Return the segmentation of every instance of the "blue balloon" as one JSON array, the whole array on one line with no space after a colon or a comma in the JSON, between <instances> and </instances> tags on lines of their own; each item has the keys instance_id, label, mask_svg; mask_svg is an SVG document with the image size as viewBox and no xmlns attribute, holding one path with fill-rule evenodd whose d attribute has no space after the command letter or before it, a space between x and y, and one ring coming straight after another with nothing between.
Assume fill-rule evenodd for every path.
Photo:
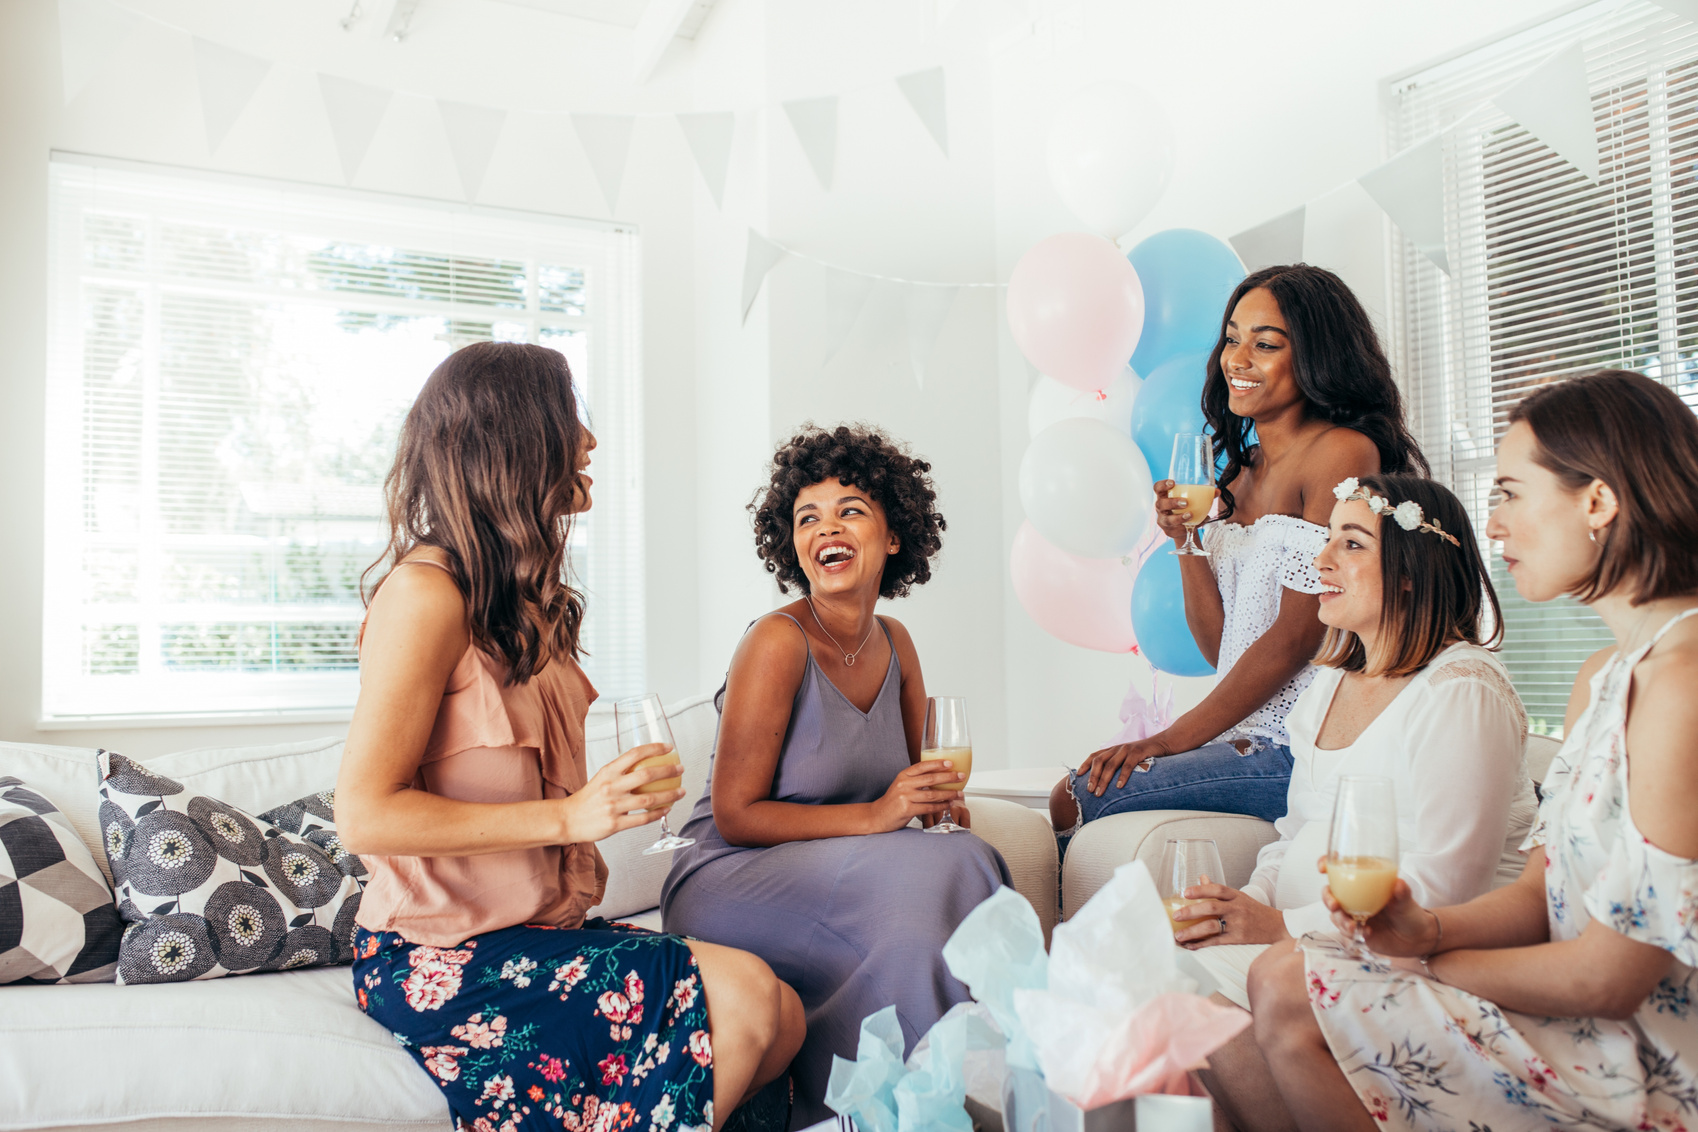
<instances>
[{"instance_id":1,"label":"blue balloon","mask_svg":"<svg viewBox=\"0 0 1698 1132\"><path fill-rule=\"evenodd\" d=\"M1204 658L1196 644L1186 620L1179 558L1166 547L1160 547L1144 564L1135 579L1132 600L1132 618L1137 643L1144 655L1156 668L1176 676L1207 676L1216 671Z\"/></svg>"},{"instance_id":2,"label":"blue balloon","mask_svg":"<svg viewBox=\"0 0 1698 1132\"><path fill-rule=\"evenodd\" d=\"M1206 233L1191 229L1169 229L1152 235L1133 247L1127 255L1142 284L1145 308L1143 329L1130 363L1135 371L1145 375L1177 354L1211 350L1218 337L1225 305L1246 274L1235 252L1227 244Z\"/></svg>"},{"instance_id":3,"label":"blue balloon","mask_svg":"<svg viewBox=\"0 0 1698 1132\"><path fill-rule=\"evenodd\" d=\"M1203 432L1205 424L1201 403L1208 352L1176 356L1148 373L1133 405L1131 421L1132 437L1146 458L1154 481L1167 479L1175 434Z\"/></svg>"}]
</instances>

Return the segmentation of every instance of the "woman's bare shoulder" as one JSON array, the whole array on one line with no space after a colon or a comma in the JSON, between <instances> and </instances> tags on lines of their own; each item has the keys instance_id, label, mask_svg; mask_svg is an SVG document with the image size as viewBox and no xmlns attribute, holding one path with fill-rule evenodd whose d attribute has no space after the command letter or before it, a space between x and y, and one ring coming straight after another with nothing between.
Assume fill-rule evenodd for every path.
<instances>
[{"instance_id":1,"label":"woman's bare shoulder","mask_svg":"<svg viewBox=\"0 0 1698 1132\"><path fill-rule=\"evenodd\" d=\"M1691 822L1691 814L1698 810L1698 753L1690 739L1698 730L1698 633L1668 642L1642 661L1634 672L1627 745L1630 764L1630 805L1638 831L1663 851L1688 859L1698 858L1698 824Z\"/></svg>"},{"instance_id":2,"label":"woman's bare shoulder","mask_svg":"<svg viewBox=\"0 0 1698 1132\"><path fill-rule=\"evenodd\" d=\"M470 643L470 629L467 603L452 575L444 569L418 564L417 557L411 557L390 571L373 596L362 632L362 655L370 656L374 646L384 650L397 649L458 660Z\"/></svg>"},{"instance_id":3,"label":"woman's bare shoulder","mask_svg":"<svg viewBox=\"0 0 1698 1132\"><path fill-rule=\"evenodd\" d=\"M791 664L799 668L805 661L808 649L805 633L791 616L781 611L773 611L760 617L751 625L738 644L733 663L739 665Z\"/></svg>"}]
</instances>

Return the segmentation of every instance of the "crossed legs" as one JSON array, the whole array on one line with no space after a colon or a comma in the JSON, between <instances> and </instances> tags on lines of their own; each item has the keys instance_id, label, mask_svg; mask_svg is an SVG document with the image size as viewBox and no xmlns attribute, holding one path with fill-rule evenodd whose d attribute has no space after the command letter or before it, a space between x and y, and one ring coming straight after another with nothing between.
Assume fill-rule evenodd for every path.
<instances>
[{"instance_id":1,"label":"crossed legs","mask_svg":"<svg viewBox=\"0 0 1698 1132\"><path fill-rule=\"evenodd\" d=\"M734 1110L763 1086L783 1074L801 1046L805 1033L805 1014L797 992L776 977L766 962L752 953L690 939L689 944L701 971L714 1056L713 1075L714 1128L716 1132Z\"/></svg>"}]
</instances>

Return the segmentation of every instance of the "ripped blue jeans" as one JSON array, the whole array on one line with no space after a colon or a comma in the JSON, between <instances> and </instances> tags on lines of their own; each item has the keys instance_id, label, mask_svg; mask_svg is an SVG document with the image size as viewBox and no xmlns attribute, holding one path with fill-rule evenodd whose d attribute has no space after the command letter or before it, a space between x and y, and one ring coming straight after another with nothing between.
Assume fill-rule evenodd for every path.
<instances>
[{"instance_id":1,"label":"ripped blue jeans","mask_svg":"<svg viewBox=\"0 0 1698 1132\"><path fill-rule=\"evenodd\" d=\"M1100 796L1090 793L1086 776L1073 775L1070 788L1079 808L1081 825L1107 815L1144 810L1173 809L1236 813L1273 821L1286 814L1288 787L1294 761L1288 746L1259 742L1243 755L1229 743L1217 742L1189 751L1153 759L1148 770L1133 770L1125 786L1117 788L1112 778ZM1117 780L1124 767L1114 773Z\"/></svg>"}]
</instances>

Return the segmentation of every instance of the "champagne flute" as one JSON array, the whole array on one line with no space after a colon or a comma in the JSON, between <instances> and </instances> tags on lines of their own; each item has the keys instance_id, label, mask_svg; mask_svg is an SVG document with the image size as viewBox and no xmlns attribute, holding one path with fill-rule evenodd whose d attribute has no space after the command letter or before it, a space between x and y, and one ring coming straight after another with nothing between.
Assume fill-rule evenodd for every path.
<instances>
[{"instance_id":1,"label":"champagne flute","mask_svg":"<svg viewBox=\"0 0 1698 1132\"><path fill-rule=\"evenodd\" d=\"M1196 539L1196 527L1207 519L1217 492L1213 444L1208 434L1192 434L1180 433L1174 438L1169 477L1176 484L1168 493L1168 498L1184 498L1192 518L1184 521L1186 535L1185 544L1169 552L1176 555L1195 556L1209 556Z\"/></svg>"},{"instance_id":2,"label":"champagne flute","mask_svg":"<svg viewBox=\"0 0 1698 1132\"><path fill-rule=\"evenodd\" d=\"M921 761L948 760L953 764L952 770L964 776L958 784L934 786L933 791L957 795L964 788L972 766L972 745L968 728L965 700L961 697L929 697L921 747ZM952 833L966 829L954 823L947 807L940 821L927 829L928 833Z\"/></svg>"},{"instance_id":3,"label":"champagne flute","mask_svg":"<svg viewBox=\"0 0 1698 1132\"><path fill-rule=\"evenodd\" d=\"M664 752L646 757L636 764L637 768L668 765L677 767L678 775L651 782L636 789L637 794L653 794L677 790L681 784L683 768L668 721L657 694L649 693L644 696L617 701L615 705L617 743L621 753L645 744L663 744ZM644 851L643 855L666 853L695 843L695 839L678 836L670 830L667 816L663 814L660 821L662 836Z\"/></svg>"},{"instance_id":4,"label":"champagne flute","mask_svg":"<svg viewBox=\"0 0 1698 1132\"><path fill-rule=\"evenodd\" d=\"M1327 884L1338 903L1355 920L1355 929L1347 951L1351 957L1360 961L1372 960L1362 926L1389 903L1396 883L1399 853L1396 809L1392 779L1376 776L1342 776L1332 814L1326 862Z\"/></svg>"},{"instance_id":5,"label":"champagne flute","mask_svg":"<svg viewBox=\"0 0 1698 1132\"><path fill-rule=\"evenodd\" d=\"M1199 884L1223 883L1223 869L1217 843L1214 839L1166 839L1157 880L1160 895L1174 933L1200 922L1202 918L1181 920L1175 918L1176 911L1197 902L1183 896L1186 889Z\"/></svg>"}]
</instances>

